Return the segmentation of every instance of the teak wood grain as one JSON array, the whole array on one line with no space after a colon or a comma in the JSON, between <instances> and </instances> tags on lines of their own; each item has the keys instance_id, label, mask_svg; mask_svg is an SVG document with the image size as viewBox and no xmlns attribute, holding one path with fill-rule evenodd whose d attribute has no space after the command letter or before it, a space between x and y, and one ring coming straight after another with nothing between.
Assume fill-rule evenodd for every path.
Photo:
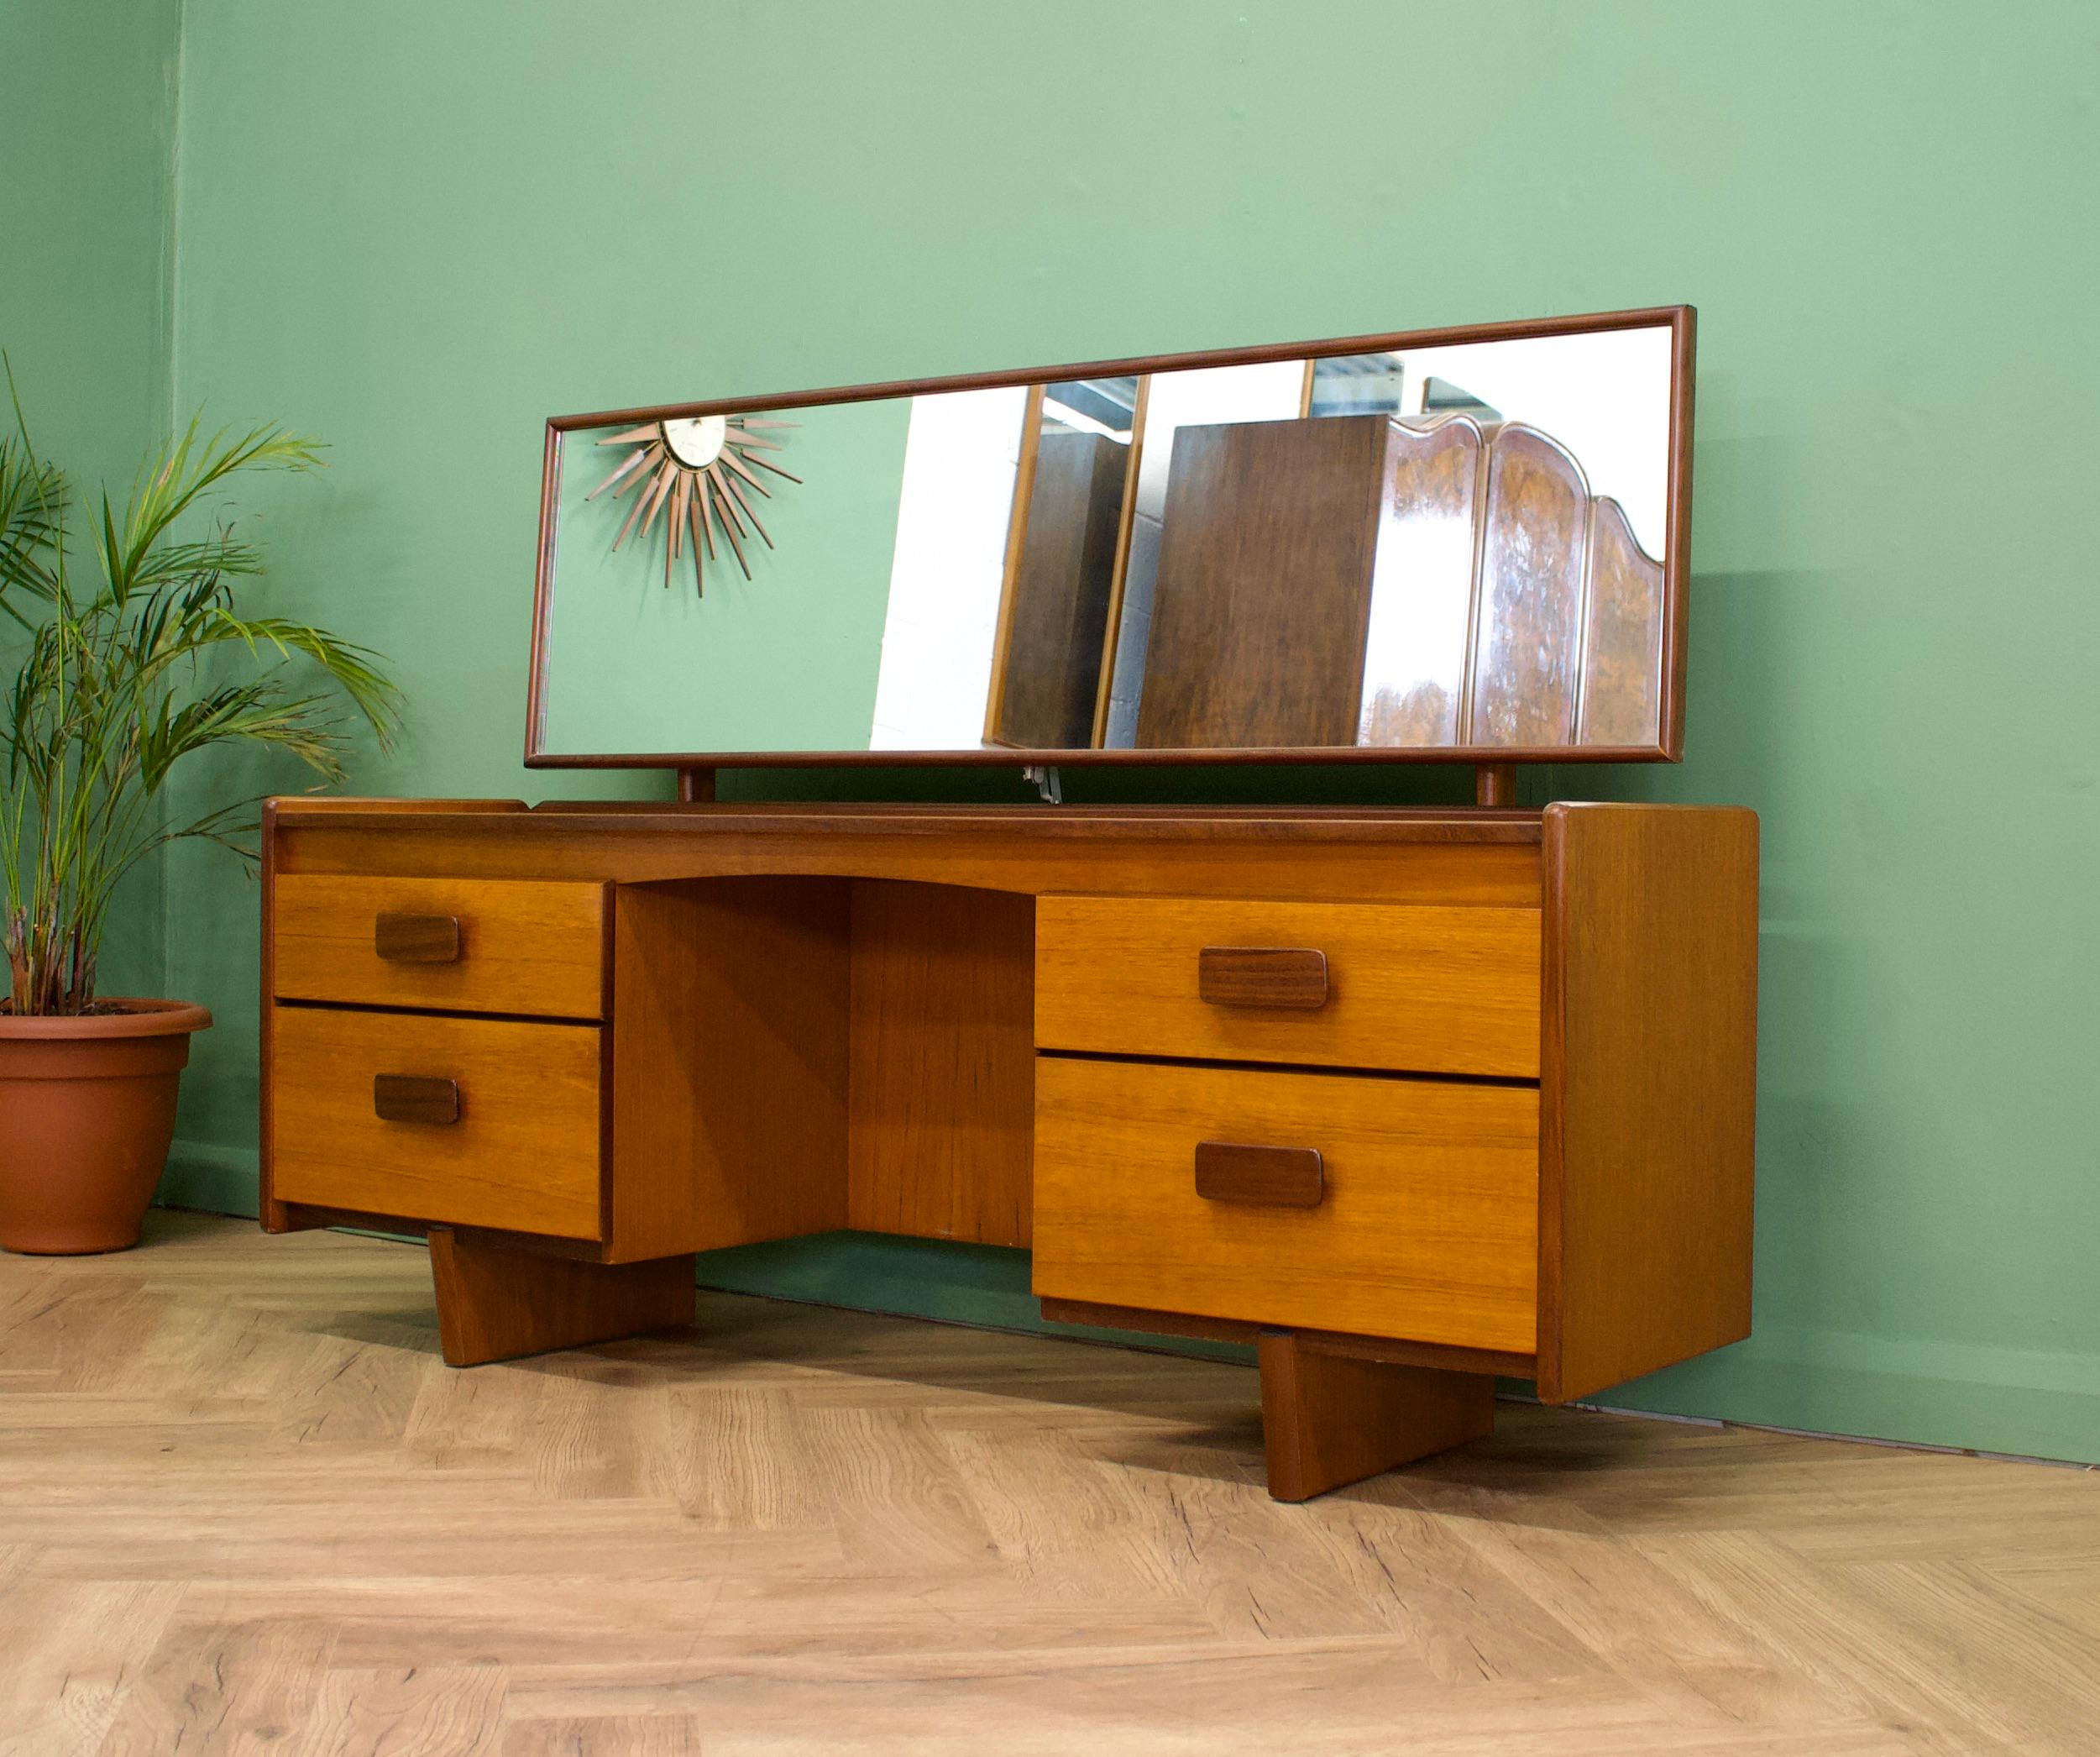
<instances>
[{"instance_id":1,"label":"teak wood grain","mask_svg":"<svg viewBox=\"0 0 2100 1757\"><path fill-rule=\"evenodd\" d=\"M636 802L577 802L536 809L406 815L341 800L324 812L280 800L275 849L281 873L633 882L725 875L823 875L910 881L1022 893L1095 892L1538 906L1540 822L1537 813L1440 810L1207 807L961 806L791 805L674 806Z\"/></svg>"},{"instance_id":2,"label":"teak wood grain","mask_svg":"<svg viewBox=\"0 0 2100 1757\"><path fill-rule=\"evenodd\" d=\"M1212 1005L1312 1010L1326 1005L1330 992L1327 954L1322 949L1206 946L1198 951L1197 998Z\"/></svg>"},{"instance_id":3,"label":"teak wood grain","mask_svg":"<svg viewBox=\"0 0 2100 1757\"><path fill-rule=\"evenodd\" d=\"M278 800L264 800L259 821L259 949L258 978L258 1219L266 1232L277 1233L297 1230L301 1223L275 1194L272 1148L275 1075L274 1015L275 1009L275 917L279 873Z\"/></svg>"},{"instance_id":4,"label":"teak wood grain","mask_svg":"<svg viewBox=\"0 0 2100 1757\"><path fill-rule=\"evenodd\" d=\"M695 1306L694 1261L690 1254L612 1267L502 1249L443 1227L432 1227L428 1236L443 1358L452 1367L470 1366L692 1324Z\"/></svg>"},{"instance_id":5,"label":"teak wood grain","mask_svg":"<svg viewBox=\"0 0 2100 1757\"><path fill-rule=\"evenodd\" d=\"M1341 905L1218 899L1050 895L1039 902L1035 1027L1039 1047L1071 1051L1295 1063L1517 1078L1538 1074L1541 920L1537 908ZM1204 998L1205 954L1222 946L1288 947L1319 952L1326 971L1326 1002L1316 1009L1222 1004Z\"/></svg>"},{"instance_id":6,"label":"teak wood grain","mask_svg":"<svg viewBox=\"0 0 2100 1757\"><path fill-rule=\"evenodd\" d=\"M284 1232L317 1225L278 1198L274 1191L273 1140L275 1043L273 1024L276 994L276 917L283 841L279 832L280 809L289 802L304 808L307 823L328 821L348 805L367 821L443 814L457 822L497 813L523 813L526 807L518 800L324 799L305 795L291 802L273 798L264 800L259 812L260 953L259 973L259 1219L266 1231Z\"/></svg>"},{"instance_id":7,"label":"teak wood grain","mask_svg":"<svg viewBox=\"0 0 2100 1757\"><path fill-rule=\"evenodd\" d=\"M1545 812L1547 887L1541 1168L1539 1394L1551 1401L1576 1398L1745 1336L1750 1332L1757 944L1757 821L1751 811L1729 808L1557 804Z\"/></svg>"},{"instance_id":8,"label":"teak wood grain","mask_svg":"<svg viewBox=\"0 0 2100 1757\"><path fill-rule=\"evenodd\" d=\"M266 813L267 920L301 883L341 879L375 924L374 888L569 889L613 899L605 1027L284 1003L266 1010L264 1223L275 1230L337 1220L482 1229L493 1249L579 1251L614 1264L842 1225L1020 1245L1038 1218L1038 1289L1053 1309L1150 1312L1156 1327L1286 1327L1332 1355L1474 1372L1535 1370L1543 1398L1580 1397L1747 1330L1755 977L1756 824L1744 811L1639 805L1482 811L594 805L558 807L298 800ZM1205 1142L1322 1154L1321 1202L1310 1209L1206 1199L1197 1189L1196 1150ZM1203 952L1319 952L1330 979L1324 1004L1293 1010L1204 999ZM458 1122L384 1122L374 1114L379 1076L458 1083ZM1092 1055L1497 1077L1503 1083L1079 1059ZM498 1040L522 1033L467 1069L401 1051ZM277 993L280 932L265 944L265 993ZM1359 1035L1307 1050L1300 1027ZM568 1074L542 1052L576 1045ZM502 1126L500 1150L460 1153ZM448 912L420 896L400 913Z\"/></svg>"},{"instance_id":9,"label":"teak wood grain","mask_svg":"<svg viewBox=\"0 0 2100 1757\"><path fill-rule=\"evenodd\" d=\"M1474 1349L1298 1328L1289 1332L1325 1353L1393 1364L1430 1367L1456 1372L1531 1378L1536 1368L1533 1354ZM1048 1323L1255 1345L1270 1327L1253 1321L1193 1316L1150 1309L1045 1297L1038 1301L1040 1316Z\"/></svg>"},{"instance_id":10,"label":"teak wood grain","mask_svg":"<svg viewBox=\"0 0 2100 1757\"><path fill-rule=\"evenodd\" d=\"M1527 1087L1108 1062L1049 1055L1038 1058L1034 1291L1039 1295L1246 1320L1529 1354L1535 1345L1538 1093ZM1322 1156L1326 1195L1305 1210L1205 1201L1191 1174L1197 1145L1207 1140L1317 1150Z\"/></svg>"},{"instance_id":11,"label":"teak wood grain","mask_svg":"<svg viewBox=\"0 0 2100 1757\"><path fill-rule=\"evenodd\" d=\"M852 1228L1011 1246L1029 1243L1034 1060L1029 1020L1034 907L1029 898L947 886L864 882L853 886L849 1218Z\"/></svg>"},{"instance_id":12,"label":"teak wood grain","mask_svg":"<svg viewBox=\"0 0 2100 1757\"><path fill-rule=\"evenodd\" d=\"M1299 1502L1492 1433L1495 1385L1490 1376L1390 1364L1322 1351L1300 1335L1270 1330L1260 1336L1258 1346L1265 1450L1269 1492L1278 1501Z\"/></svg>"},{"instance_id":13,"label":"teak wood grain","mask_svg":"<svg viewBox=\"0 0 2100 1757\"><path fill-rule=\"evenodd\" d=\"M600 1017L605 952L604 886L589 882L286 873L275 882L275 990L278 998L579 1019ZM457 947L457 956L436 959L405 953L442 950L448 932Z\"/></svg>"},{"instance_id":14,"label":"teak wood grain","mask_svg":"<svg viewBox=\"0 0 2100 1757\"><path fill-rule=\"evenodd\" d=\"M278 1004L272 1024L276 1043L272 1111L273 1194L278 1201L593 1240L600 1235L600 1031L594 1026ZM458 1094L457 1122L383 1120L374 1111L374 1080L387 1076L453 1082Z\"/></svg>"},{"instance_id":15,"label":"teak wood grain","mask_svg":"<svg viewBox=\"0 0 2100 1757\"><path fill-rule=\"evenodd\" d=\"M619 888L615 895L609 1246L615 1261L722 1247L846 1226L848 926L846 886L828 879L726 878Z\"/></svg>"}]
</instances>

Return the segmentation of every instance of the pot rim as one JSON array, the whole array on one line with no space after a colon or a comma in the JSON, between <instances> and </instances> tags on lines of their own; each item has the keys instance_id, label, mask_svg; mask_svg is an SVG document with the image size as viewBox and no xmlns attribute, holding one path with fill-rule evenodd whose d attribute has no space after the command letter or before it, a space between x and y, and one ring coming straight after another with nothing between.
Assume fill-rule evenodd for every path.
<instances>
[{"instance_id":1,"label":"pot rim","mask_svg":"<svg viewBox=\"0 0 2100 1757\"><path fill-rule=\"evenodd\" d=\"M121 996L102 996L100 1002L125 1008L124 1012L81 1017L21 1015L0 1011L0 1039L43 1041L60 1040L128 1039L191 1034L210 1027L213 1022L207 1008L181 1001Z\"/></svg>"}]
</instances>

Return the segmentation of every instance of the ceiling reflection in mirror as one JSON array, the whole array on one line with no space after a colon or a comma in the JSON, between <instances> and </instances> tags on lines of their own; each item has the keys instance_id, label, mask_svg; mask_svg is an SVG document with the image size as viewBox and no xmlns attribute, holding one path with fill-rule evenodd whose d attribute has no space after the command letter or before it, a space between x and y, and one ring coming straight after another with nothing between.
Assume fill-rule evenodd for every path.
<instances>
[{"instance_id":1,"label":"ceiling reflection in mirror","mask_svg":"<svg viewBox=\"0 0 2100 1757\"><path fill-rule=\"evenodd\" d=\"M1689 380L1689 326L1657 321L1376 349L1103 371L746 407L689 406L593 424L551 423L531 749L537 760L852 753L1345 752L1361 754L1511 749L1672 755L1669 694L1683 391Z\"/></svg>"}]
</instances>

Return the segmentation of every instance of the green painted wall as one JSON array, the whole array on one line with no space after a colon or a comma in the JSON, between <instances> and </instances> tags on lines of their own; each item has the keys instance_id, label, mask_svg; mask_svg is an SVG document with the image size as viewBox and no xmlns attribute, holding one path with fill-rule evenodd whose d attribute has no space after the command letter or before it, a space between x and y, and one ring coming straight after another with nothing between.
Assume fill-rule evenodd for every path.
<instances>
[{"instance_id":1,"label":"green painted wall","mask_svg":"<svg viewBox=\"0 0 2100 1757\"><path fill-rule=\"evenodd\" d=\"M173 168L179 0L81 0L65 5L0 0L0 344L10 357L38 448L88 485L107 478L121 497L143 454L168 425Z\"/></svg>"},{"instance_id":2,"label":"green painted wall","mask_svg":"<svg viewBox=\"0 0 2100 1757\"><path fill-rule=\"evenodd\" d=\"M546 749L555 753L867 748L873 723L911 405L901 399L798 412L788 468L814 487L762 500L761 517L777 548L746 538L747 582L720 534L705 594L695 593L690 560L679 559L670 590L663 587L664 517L648 537L610 548L633 512L636 490L589 498L629 451L598 448L598 429L573 432L563 444L551 626Z\"/></svg>"},{"instance_id":3,"label":"green painted wall","mask_svg":"<svg viewBox=\"0 0 2100 1757\"><path fill-rule=\"evenodd\" d=\"M41 455L66 469L91 510L104 482L121 505L140 461L169 427L170 286L179 0L0 0L0 349L8 355L32 440ZM102 968L106 992L161 992L161 871L154 866L128 882L103 949ZM0 632L0 669L11 684L17 650ZM0 385L0 421L12 433L14 417Z\"/></svg>"},{"instance_id":4,"label":"green painted wall","mask_svg":"<svg viewBox=\"0 0 2100 1757\"><path fill-rule=\"evenodd\" d=\"M359 766L361 787L406 793L541 793L517 765L542 418L552 412L1141 351L1689 300L1702 312L1689 760L1676 771L1542 777L1556 793L1745 801L1763 814L1766 844L1757 1336L1623 1394L1659 1408L1995 1448L2100 1458L2100 1162L2087 1089L2100 1038L2097 760L2099 351L2093 346L2100 14L2087 4L1350 3L683 4L636 0L615 16L542 0L374 0L345 8L191 0L184 14L174 398L242 418L281 415L333 443L334 470L266 500L285 599L395 655L415 708L401 749ZM220 1012L189 1090L178 1191L236 1204L250 1195L254 905L208 852L171 863L168 985ZM1074 781L1085 797L1271 786L1280 796L1424 797L1445 780L1280 775ZM811 1248L724 1267L750 1283L897 1298L878 1268ZM1018 1267L957 1269L987 1314L1018 1310ZM887 783L1020 798L1011 777Z\"/></svg>"}]
</instances>

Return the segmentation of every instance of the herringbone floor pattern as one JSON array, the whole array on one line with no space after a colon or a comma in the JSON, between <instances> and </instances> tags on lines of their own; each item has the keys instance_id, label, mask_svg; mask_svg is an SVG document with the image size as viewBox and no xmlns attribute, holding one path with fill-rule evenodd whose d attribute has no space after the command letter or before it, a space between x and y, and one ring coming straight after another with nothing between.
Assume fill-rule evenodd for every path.
<instances>
[{"instance_id":1,"label":"herringbone floor pattern","mask_svg":"<svg viewBox=\"0 0 2100 1757\"><path fill-rule=\"evenodd\" d=\"M157 1214L145 1250L105 1260L0 1261L0 1749L13 1757L97 1754L745 1754L1342 1753L2007 1757L2100 1751L2100 1474L1508 1406L1494 1441L1298 1508L1263 1494L1250 1370L710 1295L694 1340L647 1340L461 1374L440 1366L422 1251L325 1233L266 1240L246 1224Z\"/></svg>"}]
</instances>

